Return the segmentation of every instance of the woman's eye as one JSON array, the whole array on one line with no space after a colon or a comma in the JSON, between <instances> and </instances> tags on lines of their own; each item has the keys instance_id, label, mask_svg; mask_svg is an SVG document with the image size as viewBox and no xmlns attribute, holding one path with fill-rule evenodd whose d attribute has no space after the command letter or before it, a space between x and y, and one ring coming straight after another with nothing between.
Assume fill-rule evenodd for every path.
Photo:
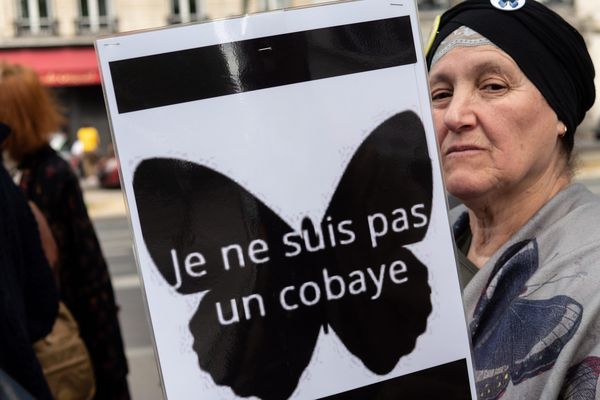
<instances>
[{"instance_id":1,"label":"woman's eye","mask_svg":"<svg viewBox=\"0 0 600 400\"><path fill-rule=\"evenodd\" d=\"M452 96L452 92L448 90L444 90L442 91L434 91L431 95L433 101L436 101L443 100Z\"/></svg>"},{"instance_id":2,"label":"woman's eye","mask_svg":"<svg viewBox=\"0 0 600 400\"><path fill-rule=\"evenodd\" d=\"M503 91L507 89L507 85L500 83L485 83L481 85L482 90L486 91L487 92L499 92Z\"/></svg>"}]
</instances>

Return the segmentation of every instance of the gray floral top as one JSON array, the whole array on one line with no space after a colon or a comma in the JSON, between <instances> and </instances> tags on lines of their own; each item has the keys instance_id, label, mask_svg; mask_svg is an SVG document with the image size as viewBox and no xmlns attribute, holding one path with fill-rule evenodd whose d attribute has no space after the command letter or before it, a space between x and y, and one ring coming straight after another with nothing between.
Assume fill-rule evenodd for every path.
<instances>
[{"instance_id":1,"label":"gray floral top","mask_svg":"<svg viewBox=\"0 0 600 400\"><path fill-rule=\"evenodd\" d=\"M590 192L582 184L572 184L558 194L543 207L502 247L487 262L465 287L463 296L472 342L478 399L600 399L600 392L597 387L600 370L600 198ZM463 209L453 210L456 222L454 226L455 237L460 236L469 225Z\"/></svg>"}]
</instances>

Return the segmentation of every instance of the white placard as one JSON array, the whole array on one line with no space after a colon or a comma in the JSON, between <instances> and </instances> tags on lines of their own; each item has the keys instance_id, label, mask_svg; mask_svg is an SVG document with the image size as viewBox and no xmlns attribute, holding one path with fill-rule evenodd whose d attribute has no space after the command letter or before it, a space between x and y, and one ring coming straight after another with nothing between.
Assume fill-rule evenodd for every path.
<instances>
[{"instance_id":1,"label":"white placard","mask_svg":"<svg viewBox=\"0 0 600 400\"><path fill-rule=\"evenodd\" d=\"M105 94L133 233L137 260L143 284L166 396L170 399L233 399L242 397L284 399L345 398L343 393L359 389L363 399L387 384L388 397L433 393L423 379L435 381L442 398L476 398L471 379L471 360L431 116L427 82L415 5L409 1L395 3L363 0L252 15L240 18L126 34L96 41Z\"/></svg>"}]
</instances>

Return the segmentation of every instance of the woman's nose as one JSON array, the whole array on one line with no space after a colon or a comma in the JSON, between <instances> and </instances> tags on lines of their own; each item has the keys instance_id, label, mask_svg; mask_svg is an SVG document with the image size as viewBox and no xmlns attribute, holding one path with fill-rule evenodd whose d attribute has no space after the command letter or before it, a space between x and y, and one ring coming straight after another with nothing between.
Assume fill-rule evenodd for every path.
<instances>
[{"instance_id":1,"label":"woman's nose","mask_svg":"<svg viewBox=\"0 0 600 400\"><path fill-rule=\"evenodd\" d=\"M474 110L474 100L468 92L455 89L448 105L445 110L443 121L448 130L457 133L470 129L476 124L476 116Z\"/></svg>"}]
</instances>

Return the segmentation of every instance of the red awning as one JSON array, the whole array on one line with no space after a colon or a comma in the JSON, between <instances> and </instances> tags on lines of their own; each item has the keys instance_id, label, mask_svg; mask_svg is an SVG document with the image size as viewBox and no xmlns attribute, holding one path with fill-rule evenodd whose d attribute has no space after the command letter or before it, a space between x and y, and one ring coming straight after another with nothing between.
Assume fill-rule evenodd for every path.
<instances>
[{"instance_id":1,"label":"red awning","mask_svg":"<svg viewBox=\"0 0 600 400\"><path fill-rule=\"evenodd\" d=\"M30 67L38 73L43 84L50 86L69 86L96 85L100 83L100 77L94 48L89 47L75 48L70 48L21 49L0 50L0 60L15 64L21 64Z\"/></svg>"}]
</instances>

